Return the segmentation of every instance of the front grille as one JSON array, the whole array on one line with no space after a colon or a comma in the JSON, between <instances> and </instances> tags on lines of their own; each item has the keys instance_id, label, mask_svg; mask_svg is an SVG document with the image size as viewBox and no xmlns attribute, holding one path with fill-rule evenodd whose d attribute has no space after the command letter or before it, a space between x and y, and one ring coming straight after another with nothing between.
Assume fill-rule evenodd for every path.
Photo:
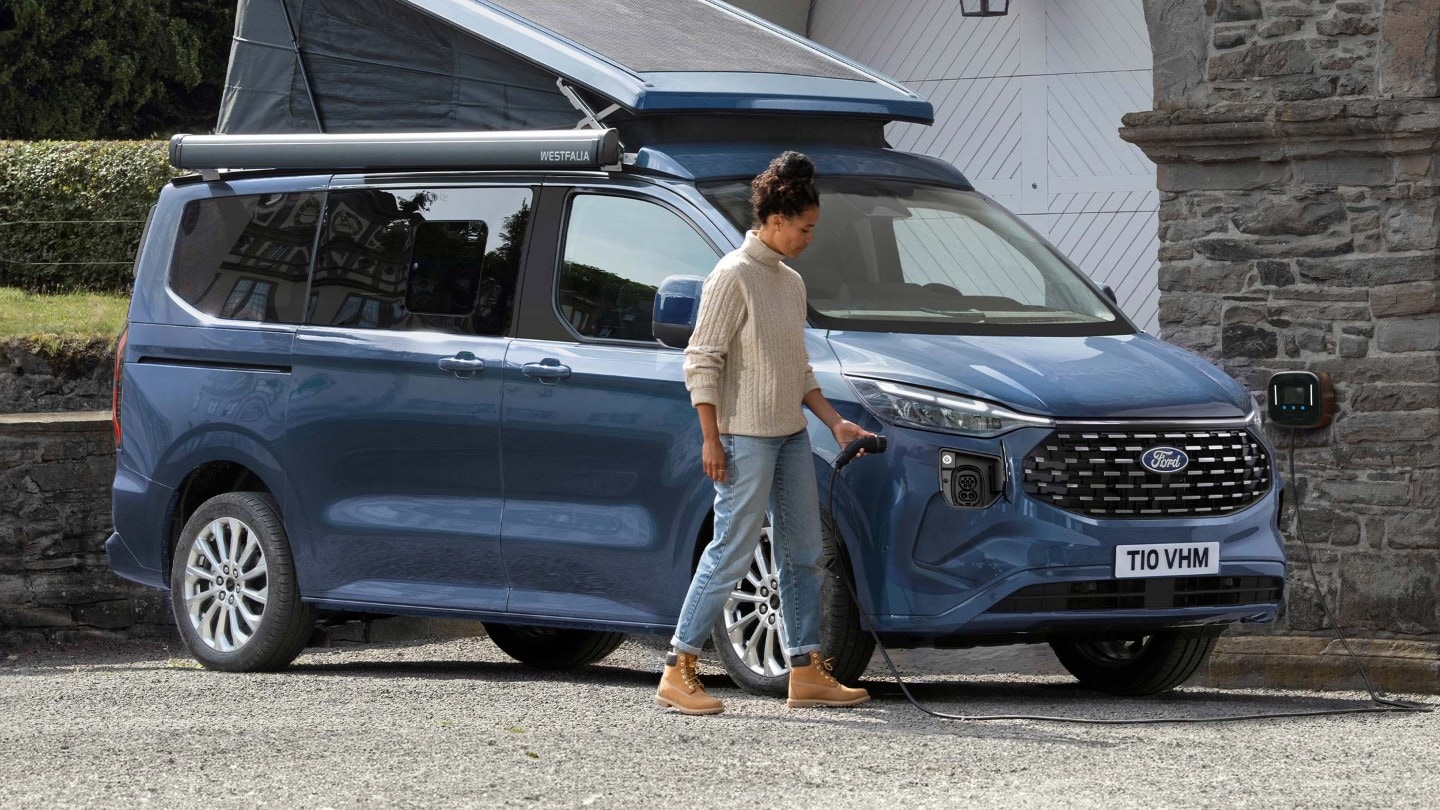
<instances>
[{"instance_id":1,"label":"front grille","mask_svg":"<svg viewBox=\"0 0 1440 810\"><path fill-rule=\"evenodd\" d=\"M1270 459L1260 442L1244 429L1185 431L1086 431L1061 429L1050 434L1024 460L1024 488L1027 494L1065 510L1096 517L1167 517L1228 513L1249 506L1270 490ZM1140 462L1145 451L1156 446L1180 447L1191 459L1184 471L1160 474L1143 468Z\"/></svg>"},{"instance_id":2,"label":"front grille","mask_svg":"<svg viewBox=\"0 0 1440 810\"><path fill-rule=\"evenodd\" d=\"M1025 587L998 602L989 609L989 613L1047 613L1081 611L1159 609L1279 603L1284 592L1282 578L1253 576L1217 577L1200 577L1102 580L1038 584Z\"/></svg>"}]
</instances>

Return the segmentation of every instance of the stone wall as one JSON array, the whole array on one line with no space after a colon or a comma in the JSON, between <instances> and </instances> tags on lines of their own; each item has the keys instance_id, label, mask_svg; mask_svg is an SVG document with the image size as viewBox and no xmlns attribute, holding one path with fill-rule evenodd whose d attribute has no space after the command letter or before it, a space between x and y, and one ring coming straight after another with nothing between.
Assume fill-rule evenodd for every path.
<instances>
[{"instance_id":1,"label":"stone wall","mask_svg":"<svg viewBox=\"0 0 1440 810\"><path fill-rule=\"evenodd\" d=\"M109 570L102 547L111 530L110 486L114 471L113 435L108 412L0 417L0 643L44 639L63 640L89 636L169 636L172 632L165 593L124 582Z\"/></svg>"},{"instance_id":2,"label":"stone wall","mask_svg":"<svg viewBox=\"0 0 1440 810\"><path fill-rule=\"evenodd\" d=\"M1156 111L1126 115L1122 137L1140 146L1157 163L1160 192L1160 317L1162 337L1216 361L1262 397L1270 373L1293 368L1328 373L1335 382L1339 415L1329 428L1297 435L1297 479L1291 482L1290 502L1299 504L1307 537L1315 546L1315 571L1343 626L1369 636L1440 637L1440 193L1440 0L1145 0L1155 54ZM1324 626L1301 550L1293 546L1289 606L1278 631L1318 631ZM1283 452L1290 435L1271 429Z\"/></svg>"},{"instance_id":3,"label":"stone wall","mask_svg":"<svg viewBox=\"0 0 1440 810\"><path fill-rule=\"evenodd\" d=\"M38 336L27 338L11 338L0 340L0 414L103 410L111 407L111 397L113 352L108 340L101 338L57 338L53 336Z\"/></svg>"}]
</instances>

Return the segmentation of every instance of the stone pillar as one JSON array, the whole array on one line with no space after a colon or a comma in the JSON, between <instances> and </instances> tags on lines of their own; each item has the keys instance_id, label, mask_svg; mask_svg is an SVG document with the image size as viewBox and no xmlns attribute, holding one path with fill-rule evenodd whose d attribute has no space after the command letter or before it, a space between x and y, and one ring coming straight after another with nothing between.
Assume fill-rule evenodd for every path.
<instances>
[{"instance_id":1,"label":"stone pillar","mask_svg":"<svg viewBox=\"0 0 1440 810\"><path fill-rule=\"evenodd\" d=\"M1261 398L1270 373L1293 368L1329 373L1335 382L1339 415L1328 429L1296 436L1298 474L1287 497L1300 507L1306 536L1315 547L1315 570L1341 625L1358 635L1434 642L1440 637L1440 251L1440 0L1144 0L1155 56L1155 110L1126 115L1121 135L1157 163L1160 192L1160 319L1162 336L1221 365ZM1287 611L1276 631L1302 635L1324 629L1303 553L1294 545ZM1270 429L1283 458L1289 434Z\"/></svg>"}]
</instances>

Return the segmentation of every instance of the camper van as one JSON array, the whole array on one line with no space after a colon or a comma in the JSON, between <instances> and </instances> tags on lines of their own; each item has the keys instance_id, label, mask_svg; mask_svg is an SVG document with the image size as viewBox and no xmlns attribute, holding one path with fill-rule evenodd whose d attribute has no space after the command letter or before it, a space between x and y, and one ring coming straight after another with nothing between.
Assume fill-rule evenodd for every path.
<instances>
[{"instance_id":1,"label":"camper van","mask_svg":"<svg viewBox=\"0 0 1440 810\"><path fill-rule=\"evenodd\" d=\"M211 669L281 669L299 654L317 623L396 614L477 619L504 652L533 667L575 668L603 659L630 634L669 634L712 523L713 486L700 467L701 436L681 370L703 279L749 227L748 182L784 149L805 151L817 164L822 213L813 245L793 265L808 287L807 351L825 395L846 418L888 438L888 450L834 471L838 447L819 420L810 421L828 572L822 640L843 682L863 673L877 637L897 647L1047 643L1082 684L1119 695L1164 692L1195 673L1229 624L1274 620L1285 585L1275 458L1251 395L1211 363L1138 330L1108 292L948 163L887 147L886 124L930 121L931 105L900 85L720 2L675 0L638 36L634 21L580 4L366 0L288 16L281 2L244 2L219 135L175 137L171 161L189 171L160 192L137 258L133 300L116 363L114 531L105 548L120 576L170 592L179 629L195 658ZM715 655L742 689L782 695L789 669L769 530L712 633Z\"/></svg>"}]
</instances>

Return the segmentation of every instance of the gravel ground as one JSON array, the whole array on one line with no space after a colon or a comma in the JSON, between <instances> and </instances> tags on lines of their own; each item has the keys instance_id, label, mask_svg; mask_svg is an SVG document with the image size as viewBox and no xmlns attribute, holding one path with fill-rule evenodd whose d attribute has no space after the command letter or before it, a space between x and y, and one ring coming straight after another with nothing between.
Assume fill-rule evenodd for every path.
<instances>
[{"instance_id":1,"label":"gravel ground","mask_svg":"<svg viewBox=\"0 0 1440 810\"><path fill-rule=\"evenodd\" d=\"M0 806L355 807L359 806L770 807L946 807L989 804L1011 807L1347 806L1435 806L1440 720L1434 715L1370 715L1196 726L1094 727L1015 721L984 723L938 721L917 713L873 667L866 684L878 699L852 710L788 710L781 701L742 694L709 662L707 681L729 709L721 716L690 718L659 712L650 701L663 653L654 638L629 642L600 665L565 673L540 673L511 662L483 637L404 645L344 644L308 651L285 673L243 676L200 670L180 647L144 643L49 646L0 654ZM1358 704L1359 694L1185 688L1158 699L1113 699L1077 688L1061 675L1048 651L901 652L897 657L918 683L917 694L943 711L1135 717L1289 711Z\"/></svg>"}]
</instances>

